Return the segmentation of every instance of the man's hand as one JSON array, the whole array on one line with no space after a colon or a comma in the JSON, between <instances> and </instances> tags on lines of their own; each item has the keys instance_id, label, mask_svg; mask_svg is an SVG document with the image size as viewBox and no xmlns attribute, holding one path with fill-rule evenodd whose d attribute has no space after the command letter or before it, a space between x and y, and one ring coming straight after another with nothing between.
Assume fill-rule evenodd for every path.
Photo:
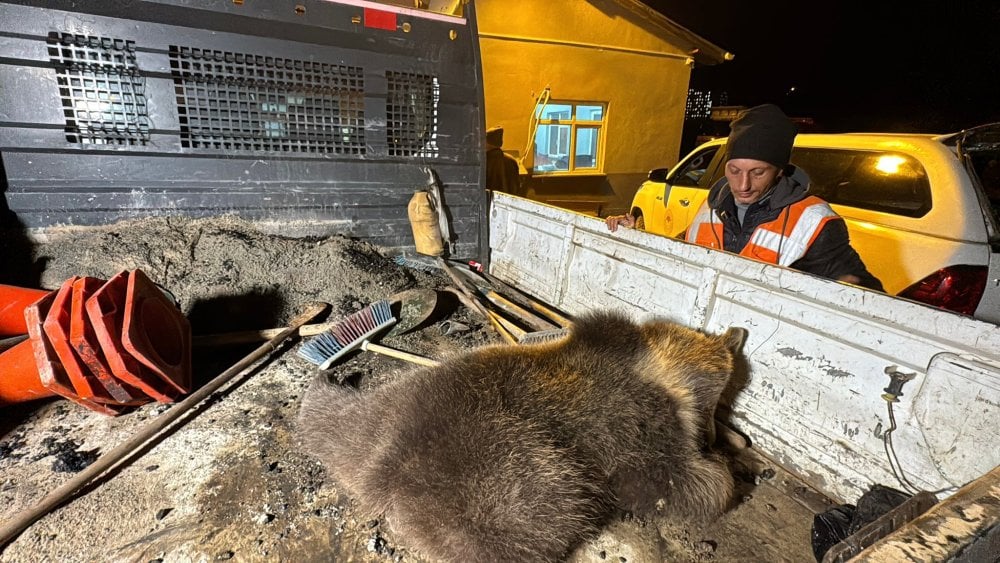
<instances>
[{"instance_id":1,"label":"man's hand","mask_svg":"<svg viewBox=\"0 0 1000 563\"><path fill-rule=\"evenodd\" d=\"M615 232L619 226L622 226L630 228L634 228L636 224L636 219L628 213L624 215L616 215L607 217L605 221L608 229L612 232Z\"/></svg>"}]
</instances>

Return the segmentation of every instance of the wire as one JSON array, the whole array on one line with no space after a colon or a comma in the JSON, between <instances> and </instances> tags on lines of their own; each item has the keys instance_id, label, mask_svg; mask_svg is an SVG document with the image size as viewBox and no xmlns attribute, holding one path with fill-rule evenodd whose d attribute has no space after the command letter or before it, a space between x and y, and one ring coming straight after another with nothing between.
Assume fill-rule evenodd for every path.
<instances>
[{"instance_id":1,"label":"wire","mask_svg":"<svg viewBox=\"0 0 1000 563\"><path fill-rule=\"evenodd\" d=\"M719 238L718 233L714 227L714 220L716 216L716 211L710 208L709 218L710 224L710 229L714 236L718 245L720 250L724 250L724 246L722 242ZM723 229L725 228L723 224Z\"/></svg>"},{"instance_id":2,"label":"wire","mask_svg":"<svg viewBox=\"0 0 1000 563\"><path fill-rule=\"evenodd\" d=\"M914 485L906 478L893 446L891 435L893 431L897 428L892 402L887 400L887 407L890 424L890 428L883 433L883 441L886 454L893 474L902 487L910 494L915 494L922 489Z\"/></svg>"},{"instance_id":3,"label":"wire","mask_svg":"<svg viewBox=\"0 0 1000 563\"><path fill-rule=\"evenodd\" d=\"M709 211L709 219L711 230L716 241L719 246L719 250L725 250L723 242L719 238L718 232L714 229L714 220L716 216L717 210L713 209L710 205L708 205ZM722 189L728 188L729 186L728 182L724 177L721 181L726 181L725 185ZM723 232L726 226L723 223ZM722 219L721 214L720 216L720 222ZM694 234L697 236L697 233Z\"/></svg>"},{"instance_id":4,"label":"wire","mask_svg":"<svg viewBox=\"0 0 1000 563\"><path fill-rule=\"evenodd\" d=\"M539 123L541 114L551 98L550 86L546 86L536 101L535 107L530 122L527 143L523 152L517 159L521 167L524 168L524 161L529 151L534 143L535 137Z\"/></svg>"}]
</instances>

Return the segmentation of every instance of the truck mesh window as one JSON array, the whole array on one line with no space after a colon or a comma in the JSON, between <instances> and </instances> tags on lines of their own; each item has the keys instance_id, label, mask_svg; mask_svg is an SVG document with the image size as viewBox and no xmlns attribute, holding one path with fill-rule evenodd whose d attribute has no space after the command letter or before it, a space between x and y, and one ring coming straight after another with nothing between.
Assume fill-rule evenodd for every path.
<instances>
[{"instance_id":1,"label":"truck mesh window","mask_svg":"<svg viewBox=\"0 0 1000 563\"><path fill-rule=\"evenodd\" d=\"M150 139L150 127L145 92L145 77L140 75L136 62L134 42L110 38L50 32L47 40L49 57L56 70L56 78L64 110L66 139L70 142L84 144L145 145Z\"/></svg>"},{"instance_id":2,"label":"truck mesh window","mask_svg":"<svg viewBox=\"0 0 1000 563\"><path fill-rule=\"evenodd\" d=\"M358 67L170 45L169 54L180 124L182 148L350 154L365 155L363 70Z\"/></svg>"},{"instance_id":3,"label":"truck mesh window","mask_svg":"<svg viewBox=\"0 0 1000 563\"><path fill-rule=\"evenodd\" d=\"M436 77L410 73L387 71L386 76L388 89L386 103L387 125L386 129L388 152L389 156L409 156L436 157L440 154L437 146L438 108L440 97L440 86Z\"/></svg>"}]
</instances>

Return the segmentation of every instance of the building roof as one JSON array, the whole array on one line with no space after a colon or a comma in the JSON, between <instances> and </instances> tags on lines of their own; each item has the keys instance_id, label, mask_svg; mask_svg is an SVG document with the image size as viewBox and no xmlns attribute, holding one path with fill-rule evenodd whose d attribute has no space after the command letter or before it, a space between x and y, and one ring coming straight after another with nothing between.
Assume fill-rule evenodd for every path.
<instances>
[{"instance_id":1,"label":"building roof","mask_svg":"<svg viewBox=\"0 0 1000 563\"><path fill-rule=\"evenodd\" d=\"M706 65L714 65L735 59L735 55L675 22L660 12L645 3L638 0L615 0L620 4L634 13L659 27L663 29L670 38L687 51L697 64Z\"/></svg>"}]
</instances>

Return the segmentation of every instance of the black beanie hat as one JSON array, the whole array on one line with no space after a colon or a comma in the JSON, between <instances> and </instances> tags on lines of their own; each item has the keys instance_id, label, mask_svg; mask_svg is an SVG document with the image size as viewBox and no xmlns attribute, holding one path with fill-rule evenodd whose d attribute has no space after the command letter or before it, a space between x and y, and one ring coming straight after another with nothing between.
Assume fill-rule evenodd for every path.
<instances>
[{"instance_id":1,"label":"black beanie hat","mask_svg":"<svg viewBox=\"0 0 1000 563\"><path fill-rule=\"evenodd\" d=\"M727 140L728 154L727 159L747 158L763 161L774 165L779 168L784 168L789 162L794 138L797 133L797 128L779 107L771 104L763 104L743 111L731 124L731 132Z\"/></svg>"}]
</instances>

